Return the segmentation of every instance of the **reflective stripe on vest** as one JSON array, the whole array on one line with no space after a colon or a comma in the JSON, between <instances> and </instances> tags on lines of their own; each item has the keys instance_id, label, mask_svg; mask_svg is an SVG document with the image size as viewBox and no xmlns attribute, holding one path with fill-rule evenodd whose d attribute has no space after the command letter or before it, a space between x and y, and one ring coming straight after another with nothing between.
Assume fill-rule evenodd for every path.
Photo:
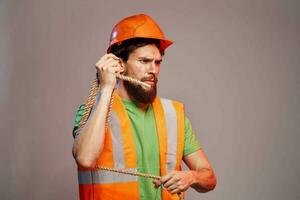
<instances>
[{"instance_id":1,"label":"reflective stripe on vest","mask_svg":"<svg viewBox=\"0 0 300 200\"><path fill-rule=\"evenodd\" d=\"M171 100L163 99L161 99L161 103L165 114L166 123L167 133L167 154L166 163L167 171L174 170L175 170L176 166L177 156L177 118L176 113Z\"/></svg>"},{"instance_id":2,"label":"reflective stripe on vest","mask_svg":"<svg viewBox=\"0 0 300 200\"><path fill-rule=\"evenodd\" d=\"M95 171L79 171L78 174L78 178L79 184L105 184L117 182L123 183L121 182L131 182L139 180L137 176L130 176L126 174L121 174L109 171L97 170ZM128 171L133 172L137 172L137 170L135 169L125 169Z\"/></svg>"},{"instance_id":3,"label":"reflective stripe on vest","mask_svg":"<svg viewBox=\"0 0 300 200\"><path fill-rule=\"evenodd\" d=\"M125 168L125 163L124 150L122 136L120 124L119 120L118 120L116 112L112 111L111 114L111 118L109 124L109 126L111 130L111 134L112 146L114 161L114 167L117 168Z\"/></svg>"}]
</instances>

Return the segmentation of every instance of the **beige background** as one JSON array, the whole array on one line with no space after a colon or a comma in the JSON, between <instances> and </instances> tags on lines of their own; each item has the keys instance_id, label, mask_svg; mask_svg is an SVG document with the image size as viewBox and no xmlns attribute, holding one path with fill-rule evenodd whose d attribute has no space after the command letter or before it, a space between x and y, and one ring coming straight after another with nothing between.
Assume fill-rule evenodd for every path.
<instances>
[{"instance_id":1,"label":"beige background","mask_svg":"<svg viewBox=\"0 0 300 200\"><path fill-rule=\"evenodd\" d=\"M300 200L300 157L298 145L300 137L300 0L258 0L162 1L38 0L0 0L0 81L1 129L0 150L1 154L0 177L0 198L7 200L27 199L32 200L78 199L76 167L71 154L72 139L71 132L77 106L85 100L95 71L93 65L106 49L111 28L117 21L126 16L143 12L150 14L161 26L167 36L175 41L174 45L168 49L161 71L159 82L159 95L185 102L187 109L187 113L218 176L218 185L215 191L207 194L198 194L191 189L187 193L187 199L226 200Z\"/></svg>"}]
</instances>

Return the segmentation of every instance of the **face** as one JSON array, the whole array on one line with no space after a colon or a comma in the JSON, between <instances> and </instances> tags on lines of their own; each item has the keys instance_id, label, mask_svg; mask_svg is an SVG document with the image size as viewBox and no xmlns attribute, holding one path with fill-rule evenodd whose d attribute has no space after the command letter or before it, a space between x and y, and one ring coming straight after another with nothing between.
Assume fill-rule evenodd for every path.
<instances>
[{"instance_id":1,"label":"face","mask_svg":"<svg viewBox=\"0 0 300 200\"><path fill-rule=\"evenodd\" d=\"M158 76L160 69L160 65L162 61L162 57L159 50L155 44L151 44L138 48L131 53L126 63L124 63L125 67L126 67L126 71L125 75L137 79L146 83L152 87L149 89L145 88L142 86L133 85L133 84L126 81L124 82L124 86L127 92L131 98L141 103L149 103L153 102L154 98L156 97L157 89L157 84Z\"/></svg>"}]
</instances>

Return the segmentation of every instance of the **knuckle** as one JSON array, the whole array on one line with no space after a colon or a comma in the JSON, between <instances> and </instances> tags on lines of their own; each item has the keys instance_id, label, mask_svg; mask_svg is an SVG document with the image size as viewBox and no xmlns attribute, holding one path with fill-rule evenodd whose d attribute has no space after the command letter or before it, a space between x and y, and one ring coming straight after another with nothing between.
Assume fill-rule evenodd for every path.
<instances>
[{"instance_id":1,"label":"knuckle","mask_svg":"<svg viewBox=\"0 0 300 200\"><path fill-rule=\"evenodd\" d=\"M173 190L169 192L171 192L171 194L173 194L177 193L177 190Z\"/></svg>"}]
</instances>

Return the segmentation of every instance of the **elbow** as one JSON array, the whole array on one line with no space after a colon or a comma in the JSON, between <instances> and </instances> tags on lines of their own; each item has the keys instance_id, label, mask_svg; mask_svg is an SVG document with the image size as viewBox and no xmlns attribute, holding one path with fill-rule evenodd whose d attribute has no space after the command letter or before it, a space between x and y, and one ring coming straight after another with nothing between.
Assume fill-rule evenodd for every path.
<instances>
[{"instance_id":1,"label":"elbow","mask_svg":"<svg viewBox=\"0 0 300 200\"><path fill-rule=\"evenodd\" d=\"M206 193L210 191L214 190L217 184L217 179L214 173L213 172L212 170L210 174L211 175L209 175L204 183L200 184L199 184L195 187L194 188L197 192L204 193Z\"/></svg>"},{"instance_id":2,"label":"elbow","mask_svg":"<svg viewBox=\"0 0 300 200\"><path fill-rule=\"evenodd\" d=\"M217 184L217 179L215 175L214 176L214 172L211 177L211 178L210 182L207 186L208 191L210 191L214 190Z\"/></svg>"},{"instance_id":3,"label":"elbow","mask_svg":"<svg viewBox=\"0 0 300 200\"><path fill-rule=\"evenodd\" d=\"M85 158L81 156L77 156L76 158L75 156L76 163L80 166L86 168L94 168L96 165L96 160Z\"/></svg>"},{"instance_id":4,"label":"elbow","mask_svg":"<svg viewBox=\"0 0 300 200\"><path fill-rule=\"evenodd\" d=\"M80 146L75 144L72 149L72 153L75 160L78 166L85 168L95 168L96 166L97 161L100 153L93 153L93 151L88 151L84 149L78 147L80 147Z\"/></svg>"},{"instance_id":5,"label":"elbow","mask_svg":"<svg viewBox=\"0 0 300 200\"><path fill-rule=\"evenodd\" d=\"M89 156L82 155L82 153L78 152L76 148L73 147L72 152L74 158L77 164L78 165L84 168L94 168L96 165L96 160L97 158L94 159Z\"/></svg>"},{"instance_id":6,"label":"elbow","mask_svg":"<svg viewBox=\"0 0 300 200\"><path fill-rule=\"evenodd\" d=\"M210 180L209 180L207 185L206 186L206 192L208 192L214 190L217 184L217 179L214 173L212 171L211 177L210 175Z\"/></svg>"}]
</instances>

